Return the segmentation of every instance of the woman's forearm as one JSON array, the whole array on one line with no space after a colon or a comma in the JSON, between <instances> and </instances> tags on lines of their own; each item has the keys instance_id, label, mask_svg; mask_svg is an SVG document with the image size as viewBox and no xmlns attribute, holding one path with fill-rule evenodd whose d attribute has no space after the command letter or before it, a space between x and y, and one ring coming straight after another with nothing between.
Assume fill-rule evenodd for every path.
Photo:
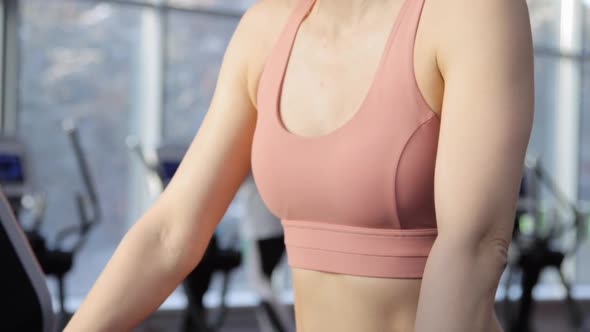
<instances>
[{"instance_id":1,"label":"woman's forearm","mask_svg":"<svg viewBox=\"0 0 590 332\"><path fill-rule=\"evenodd\" d=\"M173 255L165 248L157 221L145 215L131 228L125 236L82 304L64 331L68 332L129 331L157 308L178 285L190 270L190 264L181 260L182 255Z\"/></svg>"},{"instance_id":2,"label":"woman's forearm","mask_svg":"<svg viewBox=\"0 0 590 332\"><path fill-rule=\"evenodd\" d=\"M495 294L500 277L504 267L505 259L501 249L491 245L483 245L467 241L447 239L439 236L435 242L428 259L423 277L416 319L415 332L427 332L442 331L465 332L477 331L488 332L502 331L494 312Z\"/></svg>"}]
</instances>

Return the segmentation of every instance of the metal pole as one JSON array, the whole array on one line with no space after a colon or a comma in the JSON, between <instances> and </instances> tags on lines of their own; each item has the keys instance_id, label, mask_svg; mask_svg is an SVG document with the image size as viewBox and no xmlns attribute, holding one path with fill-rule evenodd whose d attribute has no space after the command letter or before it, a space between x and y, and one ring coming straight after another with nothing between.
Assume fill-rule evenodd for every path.
<instances>
[{"instance_id":1,"label":"metal pole","mask_svg":"<svg viewBox=\"0 0 590 332\"><path fill-rule=\"evenodd\" d=\"M0 105L1 109L0 124L0 128L3 134L16 134L17 128L18 97L19 71L19 53L20 45L18 35L19 21L18 0L5 0L0 3L1 16L0 28L1 47L0 76L1 80Z\"/></svg>"},{"instance_id":2,"label":"metal pole","mask_svg":"<svg viewBox=\"0 0 590 332\"><path fill-rule=\"evenodd\" d=\"M580 88L580 95L584 97L584 93L589 87L586 83L584 76L586 72L590 54L590 45L586 44L590 33L587 29L588 20L587 15L583 14L581 18L581 23L582 29L581 33L582 47L584 54L584 58L580 65L580 70L582 78ZM588 240L583 243L576 260L576 266L580 266L585 267L590 257L590 245ZM582 283L590 281L590 270L582 268L575 270L576 274L575 280ZM590 154L584 156L584 143L582 143L579 150L581 166L584 159L590 157ZM586 0L584 4L587 8L580 10L585 13L590 13L590 1ZM585 105L582 101L579 108L580 114L583 114ZM582 211L589 211L590 205L582 206ZM581 143L584 135L580 132L579 139ZM590 116L586 115L588 123L590 123ZM587 232L586 237L590 236L586 229L583 230ZM582 183L580 183L579 191L581 189ZM590 219L586 222L590 225ZM590 199L585 197L582 199Z\"/></svg>"},{"instance_id":3,"label":"metal pole","mask_svg":"<svg viewBox=\"0 0 590 332\"><path fill-rule=\"evenodd\" d=\"M164 89L165 48L166 43L165 38L166 25L165 12L160 6L163 0L152 0L151 5L142 9L139 37L134 59L133 83L134 91L132 98L132 107L130 119L130 134L138 138L140 146L144 149L144 155L149 162L156 162L156 150L160 143L163 135ZM148 208L159 192L159 182L144 166L135 156L130 156L130 189L129 223L134 222Z\"/></svg>"}]
</instances>

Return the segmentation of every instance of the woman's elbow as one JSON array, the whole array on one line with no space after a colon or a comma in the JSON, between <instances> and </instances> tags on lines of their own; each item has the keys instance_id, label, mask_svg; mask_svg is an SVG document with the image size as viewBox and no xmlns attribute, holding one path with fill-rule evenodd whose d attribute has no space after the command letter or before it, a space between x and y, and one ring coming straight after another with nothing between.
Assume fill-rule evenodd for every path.
<instances>
[{"instance_id":1,"label":"woman's elbow","mask_svg":"<svg viewBox=\"0 0 590 332\"><path fill-rule=\"evenodd\" d=\"M439 235L436 241L438 250L444 251L448 252L448 257L455 257L459 264L469 267L472 273L479 275L478 281L489 285L491 290L495 291L500 278L507 264L508 258L508 251L510 243L510 237L498 235L498 232L483 232L450 236L444 235Z\"/></svg>"},{"instance_id":2,"label":"woman's elbow","mask_svg":"<svg viewBox=\"0 0 590 332\"><path fill-rule=\"evenodd\" d=\"M159 237L159 247L161 248L163 256L173 269L179 269L179 272L188 273L199 263L203 256L209 240L205 235L195 235L182 227L182 224L173 224L162 227Z\"/></svg>"},{"instance_id":3,"label":"woman's elbow","mask_svg":"<svg viewBox=\"0 0 590 332\"><path fill-rule=\"evenodd\" d=\"M141 242L140 247L146 248L152 256L152 261L155 265L156 261L161 269L168 271L173 274L189 272L200 260L205 248L199 251L198 243L202 242L187 235L188 231L183 227L184 223L174 220L170 220L170 216L166 217L156 209L152 208L145 213L134 225L130 230L126 236L132 242ZM206 244L200 246L206 247Z\"/></svg>"},{"instance_id":4,"label":"woman's elbow","mask_svg":"<svg viewBox=\"0 0 590 332\"><path fill-rule=\"evenodd\" d=\"M496 211L488 211L488 213L476 213L458 214L459 219L464 219L464 221L455 220L451 227L445 227L440 230L437 241L443 242L441 246L452 248L465 253L467 257L488 262L490 270L492 268L503 270L507 263L508 257L508 252L511 241L514 222L514 216L506 211L511 209L503 209ZM440 223L451 225L450 223L445 223L443 219ZM474 218L473 215L479 216Z\"/></svg>"}]
</instances>

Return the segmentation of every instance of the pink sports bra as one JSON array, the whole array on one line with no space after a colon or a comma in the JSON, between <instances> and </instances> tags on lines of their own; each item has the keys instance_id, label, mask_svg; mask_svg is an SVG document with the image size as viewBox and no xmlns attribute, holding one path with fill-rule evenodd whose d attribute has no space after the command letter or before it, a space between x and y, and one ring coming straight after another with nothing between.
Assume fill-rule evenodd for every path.
<instances>
[{"instance_id":1,"label":"pink sports bra","mask_svg":"<svg viewBox=\"0 0 590 332\"><path fill-rule=\"evenodd\" d=\"M261 196L270 211L282 220L289 264L293 267L341 274L393 278L421 278L427 258L437 234L434 200L434 172L439 130L439 119L426 103L418 88L414 73L413 52L417 28L425 0L405 0L391 31L372 85L362 105L348 122L330 133L319 136L300 136L288 131L280 119L279 101L288 61L298 29L313 7L315 0L300 0L269 57L259 83L258 100L258 115L252 149L252 171Z\"/></svg>"}]
</instances>

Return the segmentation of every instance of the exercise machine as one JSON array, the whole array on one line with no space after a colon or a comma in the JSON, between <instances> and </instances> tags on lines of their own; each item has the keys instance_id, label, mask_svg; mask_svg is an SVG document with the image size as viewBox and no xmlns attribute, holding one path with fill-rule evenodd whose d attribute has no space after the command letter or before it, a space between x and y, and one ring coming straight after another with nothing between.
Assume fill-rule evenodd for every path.
<instances>
[{"instance_id":1,"label":"exercise machine","mask_svg":"<svg viewBox=\"0 0 590 332\"><path fill-rule=\"evenodd\" d=\"M32 210L32 222L26 227L22 225L29 244L45 275L57 278L59 308L58 325L60 329L65 326L71 314L65 309L66 289L64 279L73 266L75 256L85 243L89 232L100 220L100 209L96 192L79 138L77 127L72 120L65 120L62 127L69 138L85 189L85 193L75 193L75 198L79 220L76 224L65 228L58 232L52 246L40 230L42 223L46 203L43 194L33 192L30 177L31 170L24 145L18 137L0 136L0 183L7 194L7 198L13 210L19 216L24 207Z\"/></svg>"},{"instance_id":2,"label":"exercise machine","mask_svg":"<svg viewBox=\"0 0 590 332\"><path fill-rule=\"evenodd\" d=\"M507 267L507 276L505 284L504 316L508 326L507 332L532 332L532 315L534 308L533 289L538 282L541 272L547 268L553 268L558 272L561 283L566 291L565 303L568 309L571 327L581 329L584 322L584 316L581 307L572 297L572 288L570 283L564 276L562 266L565 259L574 256L585 239L587 211L582 211L579 205L573 203L565 196L554 182L536 157L528 156L525 165L520 191L520 197L517 207L515 225L513 235L513 250L514 254ZM542 186L546 187L560 207L568 212L569 222L550 220L551 216L543 216L540 209L541 193ZM517 271L521 275L520 282L522 294L517 303L512 303L508 295L508 291L513 281L513 276ZM533 220L534 226L532 232L528 231L521 225L522 216L527 216ZM573 240L564 245L564 237L569 235ZM541 226L544 217L545 225Z\"/></svg>"},{"instance_id":3,"label":"exercise machine","mask_svg":"<svg viewBox=\"0 0 590 332\"><path fill-rule=\"evenodd\" d=\"M56 321L52 306L51 296L47 287L45 277L24 233L15 217L8 201L4 194L0 192L0 251L3 267L0 284L3 304L1 308L2 314L1 330L6 331L54 332Z\"/></svg>"}]
</instances>

